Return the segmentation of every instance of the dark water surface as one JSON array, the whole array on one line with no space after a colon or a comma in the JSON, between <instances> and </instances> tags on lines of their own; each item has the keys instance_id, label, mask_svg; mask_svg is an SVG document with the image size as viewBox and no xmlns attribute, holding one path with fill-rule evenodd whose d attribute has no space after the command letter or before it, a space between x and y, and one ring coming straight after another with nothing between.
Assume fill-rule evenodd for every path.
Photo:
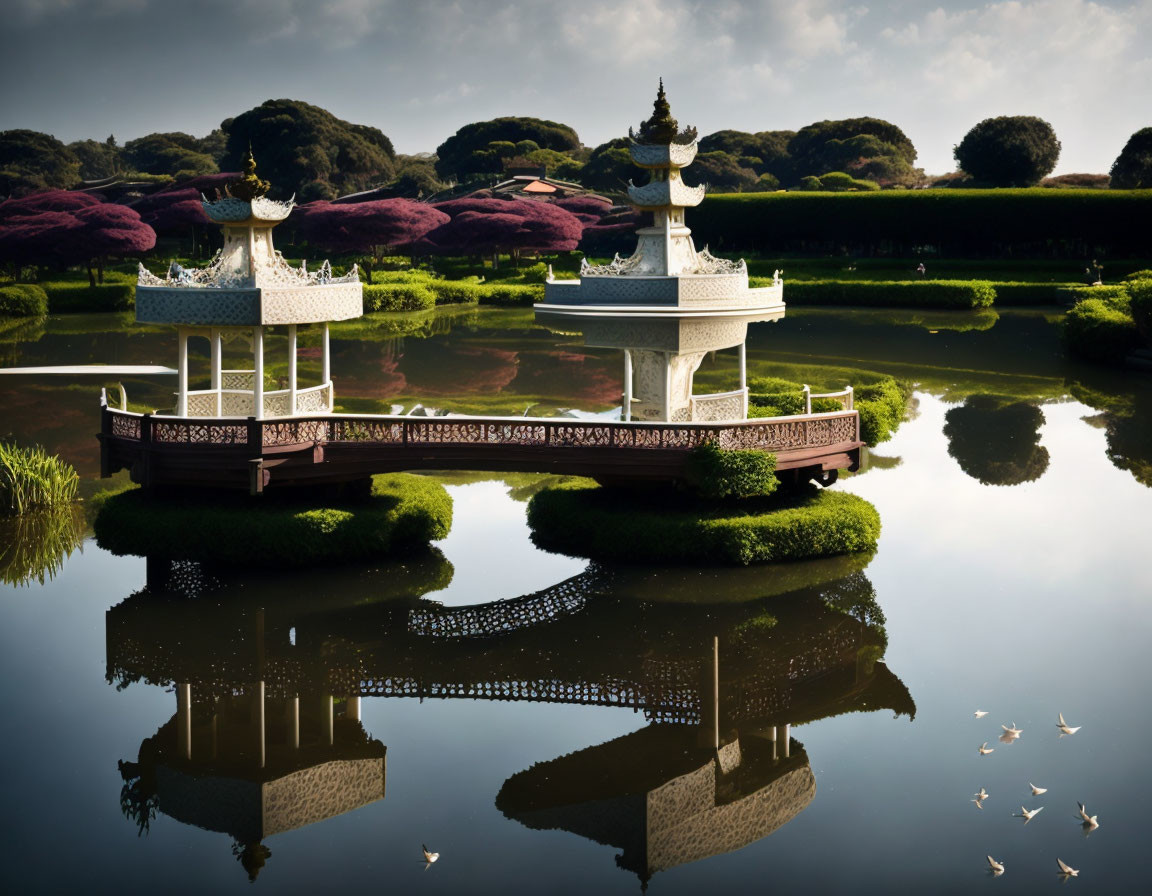
<instances>
[{"instance_id":1,"label":"dark water surface","mask_svg":"<svg viewBox=\"0 0 1152 896\"><path fill-rule=\"evenodd\" d=\"M1146 888L1150 658L1152 473L1149 382L1071 366L1061 357L1054 315L1039 311L953 315L791 310L785 321L752 329L749 371L836 388L861 370L889 372L918 383L910 418L861 473L836 484L875 503L885 525L876 555L761 570L610 569L538 551L529 540L523 509L540 476L446 475L455 506L453 529L434 555L410 562L285 574L226 573L106 554L84 535L84 518L23 533L0 529L0 711L6 721L0 777L4 892L330 892L560 893L657 892L976 892L988 887L1040 893L1058 885L1057 856L1082 871L1069 886L1122 894ZM470 413L610 413L619 402L619 358L532 326L530 311L472 310L369 319L334 335L337 399L358 412L418 403ZM1 435L42 444L75 464L97 490L96 395L105 380L0 377ZM173 363L174 338L104 315L51 319L40 328L0 334L0 364ZM701 368L699 392L734 387L735 358L721 353ZM133 405L164 408L175 382L125 381ZM1075 815L1080 800L1101 824L1087 837ZM987 853L1007 865L1002 879L987 875ZM996 739L1010 722L1024 731L1014 743ZM980 811L968 800L980 786L991 794ZM1080 732L1059 738L1059 712ZM1045 810L1024 827L1019 806ZM426 870L422 842L442 856Z\"/></svg>"}]
</instances>

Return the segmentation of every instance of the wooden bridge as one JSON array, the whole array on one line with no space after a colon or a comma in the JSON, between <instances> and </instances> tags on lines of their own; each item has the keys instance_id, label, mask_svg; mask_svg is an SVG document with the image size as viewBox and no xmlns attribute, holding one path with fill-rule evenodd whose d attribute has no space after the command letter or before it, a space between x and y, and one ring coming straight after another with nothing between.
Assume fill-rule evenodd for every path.
<instances>
[{"instance_id":1,"label":"wooden bridge","mask_svg":"<svg viewBox=\"0 0 1152 896\"><path fill-rule=\"evenodd\" d=\"M377 473L424 469L534 472L587 476L603 481L667 481L682 477L689 450L711 440L726 449L758 449L777 455L777 469L802 478L832 478L839 469L857 469L862 445L858 411L848 410L720 423L659 423L516 417L422 417L336 414L270 418L186 418L113 409L102 399L100 440L102 476L127 468L134 482L143 485L209 486L262 492L264 488L353 481Z\"/></svg>"}]
</instances>

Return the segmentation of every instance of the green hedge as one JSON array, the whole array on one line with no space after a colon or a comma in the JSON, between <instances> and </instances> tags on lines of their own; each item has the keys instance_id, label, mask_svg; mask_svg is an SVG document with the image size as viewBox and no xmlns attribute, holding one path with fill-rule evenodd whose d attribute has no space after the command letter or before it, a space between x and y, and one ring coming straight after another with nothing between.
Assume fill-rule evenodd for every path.
<instances>
[{"instance_id":1,"label":"green hedge","mask_svg":"<svg viewBox=\"0 0 1152 896\"><path fill-rule=\"evenodd\" d=\"M9 317L29 317L44 316L48 310L47 297L45 291L39 286L32 284L14 284L0 287L0 318Z\"/></svg>"},{"instance_id":2,"label":"green hedge","mask_svg":"<svg viewBox=\"0 0 1152 896\"><path fill-rule=\"evenodd\" d=\"M47 296L48 308L53 313L126 311L134 308L135 298L135 285L131 283L108 283L92 286L82 282L63 281L49 281L42 284Z\"/></svg>"},{"instance_id":3,"label":"green hedge","mask_svg":"<svg viewBox=\"0 0 1152 896\"><path fill-rule=\"evenodd\" d=\"M884 376L871 383L854 386L854 408L859 412L861 424L861 439L869 445L874 446L891 438L903 420L912 391L911 383ZM794 415L804 413L804 398L801 384L777 378L753 378L749 385L749 416L755 418ZM812 399L812 411L817 413L836 411L843 407L836 399Z\"/></svg>"},{"instance_id":4,"label":"green hedge","mask_svg":"<svg viewBox=\"0 0 1152 896\"><path fill-rule=\"evenodd\" d=\"M1091 298L1080 301L1067 312L1064 323L1063 337L1068 350L1073 354L1085 359L1110 364L1121 364L1128 353L1139 346L1141 342L1137 326L1131 314L1104 299Z\"/></svg>"},{"instance_id":5,"label":"green hedge","mask_svg":"<svg viewBox=\"0 0 1152 896\"><path fill-rule=\"evenodd\" d=\"M880 516L870 503L849 493L809 490L793 496L786 502L747 501L740 509L677 502L669 498L604 488L579 482L540 491L529 501L528 518L533 540L540 548L570 555L612 562L732 565L800 560L874 550L880 531Z\"/></svg>"},{"instance_id":6,"label":"green hedge","mask_svg":"<svg viewBox=\"0 0 1152 896\"><path fill-rule=\"evenodd\" d=\"M452 304L477 304L480 300L484 287L478 282L467 280L460 281L440 280L431 282L430 287L435 295L435 304L439 305Z\"/></svg>"},{"instance_id":7,"label":"green hedge","mask_svg":"<svg viewBox=\"0 0 1152 896\"><path fill-rule=\"evenodd\" d=\"M1054 305L1063 303L1065 293L1071 284L1015 282L993 281L992 285L995 292L995 305L1002 306Z\"/></svg>"},{"instance_id":8,"label":"green hedge","mask_svg":"<svg viewBox=\"0 0 1152 896\"><path fill-rule=\"evenodd\" d=\"M507 306L529 306L543 299L544 289L542 285L492 284L484 284L479 298L480 304Z\"/></svg>"},{"instance_id":9,"label":"green hedge","mask_svg":"<svg viewBox=\"0 0 1152 896\"><path fill-rule=\"evenodd\" d=\"M797 305L825 305L934 308L975 308L991 306L997 297L993 285L986 281L955 281L933 280L911 281L870 281L814 280L786 282L784 294L787 303ZM761 282L756 278L754 286Z\"/></svg>"},{"instance_id":10,"label":"green hedge","mask_svg":"<svg viewBox=\"0 0 1152 896\"><path fill-rule=\"evenodd\" d=\"M1139 334L1146 344L1152 345L1152 272L1147 279L1134 280L1127 285L1127 290L1129 297L1130 312Z\"/></svg>"},{"instance_id":11,"label":"green hedge","mask_svg":"<svg viewBox=\"0 0 1152 896\"><path fill-rule=\"evenodd\" d=\"M390 474L373 477L372 495L362 500L334 502L324 507L269 495L259 498L229 494L152 496L140 489L111 496L103 502L93 526L98 544L113 553L199 560L224 565L255 566L299 566L407 555L427 547L430 541L445 537L451 525L452 502L444 487L430 478L408 474Z\"/></svg>"},{"instance_id":12,"label":"green hedge","mask_svg":"<svg viewBox=\"0 0 1152 896\"><path fill-rule=\"evenodd\" d=\"M426 285L419 283L387 283L383 284L364 285L363 290L364 307L367 312L386 311L412 311L432 308L436 303L436 294Z\"/></svg>"},{"instance_id":13,"label":"green hedge","mask_svg":"<svg viewBox=\"0 0 1152 896\"><path fill-rule=\"evenodd\" d=\"M714 443L709 442L692 449L686 469L686 482L690 489L699 497L710 500L726 500L768 496L777 489L779 482L775 475L776 461L775 455L753 450L724 450Z\"/></svg>"},{"instance_id":14,"label":"green hedge","mask_svg":"<svg viewBox=\"0 0 1152 896\"><path fill-rule=\"evenodd\" d=\"M916 249L928 247L945 256L1032 252L1083 258L1098 250L1114 257L1138 257L1147 252L1146 223L1152 216L1152 190L933 189L855 193L815 193L811 192L712 194L693 213L692 230L715 250L802 251L847 249L856 254L896 254L911 257Z\"/></svg>"}]
</instances>

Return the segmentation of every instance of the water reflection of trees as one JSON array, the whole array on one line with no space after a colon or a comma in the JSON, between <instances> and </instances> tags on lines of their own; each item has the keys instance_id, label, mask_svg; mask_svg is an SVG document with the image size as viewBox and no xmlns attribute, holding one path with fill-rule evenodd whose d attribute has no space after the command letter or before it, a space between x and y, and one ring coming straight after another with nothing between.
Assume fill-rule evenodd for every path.
<instances>
[{"instance_id":1,"label":"water reflection of trees","mask_svg":"<svg viewBox=\"0 0 1152 896\"><path fill-rule=\"evenodd\" d=\"M1106 457L1118 468L1130 472L1137 481L1152 488L1152 390L1145 388L1135 392L1103 392L1090 389L1079 383L1071 385L1072 395L1082 403L1101 411L1099 416L1086 419L1104 429L1107 441Z\"/></svg>"},{"instance_id":2,"label":"water reflection of trees","mask_svg":"<svg viewBox=\"0 0 1152 896\"><path fill-rule=\"evenodd\" d=\"M383 797L383 747L359 722L362 696L515 700L629 707L642 713L649 725L636 733L513 776L500 792L498 808L531 827L560 827L625 849L621 864L646 879L663 868L738 848L773 832L811 802L816 786L803 745L791 737L791 726L847 712L887 709L912 717L916 708L905 686L880 661L886 645L884 618L871 583L859 568L817 564L809 576L708 572L696 577L656 570L617 570L599 567L531 595L469 607L446 607L420 597L445 579L435 568L388 567L362 573L356 581L330 582L330 575L225 579L190 564L151 562L148 587L107 611L107 679L119 688L140 681L176 689L176 713L142 744L137 760L122 763L124 814L144 833L156 812L232 836L237 857L253 878L270 853L262 841L279 831L344 812ZM660 817L615 812L642 799L662 808ZM806 578L810 587L777 593ZM561 776L540 773L557 762Z\"/></svg>"},{"instance_id":3,"label":"water reflection of trees","mask_svg":"<svg viewBox=\"0 0 1152 896\"><path fill-rule=\"evenodd\" d=\"M993 394L976 394L968 397L962 406L953 408L946 412L944 434L949 440L948 452L966 474L986 485L1015 485L1039 479L1048 468L1049 452L1040 443L1039 427L1045 422L1044 414L1036 404Z\"/></svg>"}]
</instances>

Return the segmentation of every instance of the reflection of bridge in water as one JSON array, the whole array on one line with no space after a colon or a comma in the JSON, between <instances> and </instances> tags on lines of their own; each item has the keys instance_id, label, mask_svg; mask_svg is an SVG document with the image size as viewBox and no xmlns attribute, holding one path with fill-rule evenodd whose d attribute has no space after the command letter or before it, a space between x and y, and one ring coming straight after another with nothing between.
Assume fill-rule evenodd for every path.
<instances>
[{"instance_id":1,"label":"reflection of bridge in water","mask_svg":"<svg viewBox=\"0 0 1152 896\"><path fill-rule=\"evenodd\" d=\"M176 687L177 714L142 745L139 763L126 765L125 810L144 820L158 809L187 822L230 833L250 874L268 855L262 838L383 797L384 747L363 732L359 708L363 696L521 700L627 707L643 713L650 726L625 737L534 768L508 780L498 800L499 809L532 827L561 827L625 849L620 863L646 878L658 870L752 843L784 823L811 801L816 788L802 747L791 738L791 725L845 712L887 708L910 716L916 710L907 691L879 660L885 647L883 620L868 580L858 571L816 588L780 597L703 606L646 599L677 590L677 575L593 569L534 595L475 607L449 608L402 593L368 605L324 607L324 600L274 602L242 589L218 602L184 597L158 587L165 576L154 568L150 586L107 612L108 679L121 688L136 680ZM756 595L756 580L737 571L737 590Z\"/></svg>"}]
</instances>

